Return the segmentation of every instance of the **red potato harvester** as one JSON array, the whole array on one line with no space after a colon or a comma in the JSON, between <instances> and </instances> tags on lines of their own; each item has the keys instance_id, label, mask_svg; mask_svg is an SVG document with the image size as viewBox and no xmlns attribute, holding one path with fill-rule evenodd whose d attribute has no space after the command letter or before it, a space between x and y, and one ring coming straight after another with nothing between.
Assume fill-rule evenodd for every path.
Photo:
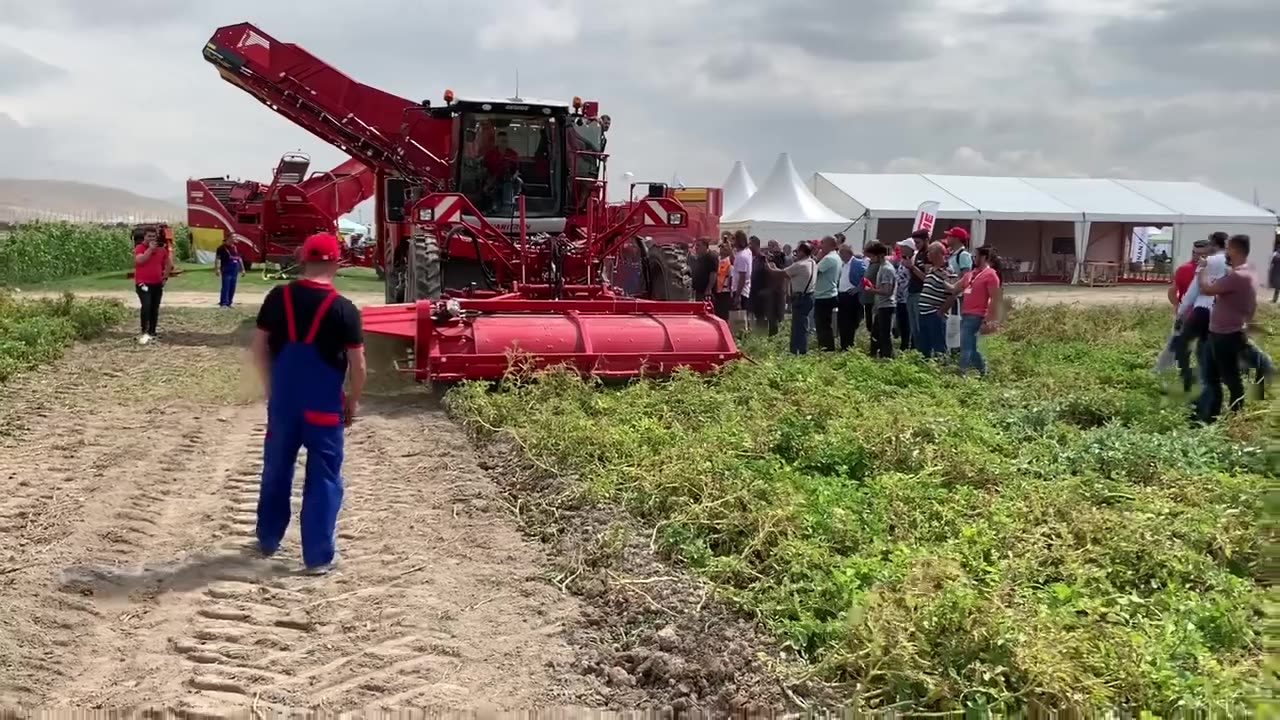
<instances>
[{"instance_id":1,"label":"red potato harvester","mask_svg":"<svg viewBox=\"0 0 1280 720\"><path fill-rule=\"evenodd\" d=\"M284 154L277 164L270 183L220 177L192 178L187 181L188 225L195 237L212 238L216 244L229 235L237 245L247 270L262 263L264 276L270 274L264 264L273 263L284 273L292 270L302 243L311 234L338 231L338 219L374 194L374 173L357 160L349 159L329 171L311 171L311 158L304 153L293 152ZM342 265L374 268L381 274L381 262L372 243L355 245L344 243Z\"/></svg>"},{"instance_id":2,"label":"red potato harvester","mask_svg":"<svg viewBox=\"0 0 1280 720\"><path fill-rule=\"evenodd\" d=\"M410 341L414 376L423 381L500 378L512 369L568 365L587 375L617 378L667 374L682 366L705 373L741 356L727 325L703 302L691 302L688 266L690 212L664 184L650 184L646 197L619 204L607 204L605 136L610 122L592 101L564 103L523 98L461 99L446 89L442 105L411 101L356 82L295 44L280 42L247 22L218 29L203 50L222 77L373 171L376 226L375 251L384 270L386 304L363 309L366 332ZM630 258L637 276L629 293L618 288Z\"/></svg>"}]
</instances>

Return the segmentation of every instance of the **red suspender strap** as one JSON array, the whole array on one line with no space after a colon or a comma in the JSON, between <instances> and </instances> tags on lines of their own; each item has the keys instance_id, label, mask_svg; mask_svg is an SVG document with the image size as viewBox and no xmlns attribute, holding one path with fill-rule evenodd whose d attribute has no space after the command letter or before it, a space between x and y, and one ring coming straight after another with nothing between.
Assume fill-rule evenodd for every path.
<instances>
[{"instance_id":1,"label":"red suspender strap","mask_svg":"<svg viewBox=\"0 0 1280 720\"><path fill-rule=\"evenodd\" d=\"M285 285L282 292L289 343L297 342L297 336L294 311L291 296L292 282Z\"/></svg>"},{"instance_id":2,"label":"red suspender strap","mask_svg":"<svg viewBox=\"0 0 1280 720\"><path fill-rule=\"evenodd\" d=\"M314 340L317 334L323 319L327 311L333 302L338 296L337 291L331 291L321 302L317 310L307 335L304 340L304 344L311 344Z\"/></svg>"}]
</instances>

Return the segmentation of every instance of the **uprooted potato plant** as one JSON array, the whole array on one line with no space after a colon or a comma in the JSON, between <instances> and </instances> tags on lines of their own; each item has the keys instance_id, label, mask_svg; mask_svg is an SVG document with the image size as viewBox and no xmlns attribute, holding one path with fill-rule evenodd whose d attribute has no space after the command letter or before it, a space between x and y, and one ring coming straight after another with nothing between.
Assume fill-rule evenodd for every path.
<instances>
[{"instance_id":1,"label":"uprooted potato plant","mask_svg":"<svg viewBox=\"0 0 1280 720\"><path fill-rule=\"evenodd\" d=\"M1280 466L1278 402L1252 400L1243 415L1208 429L1189 426L1186 399L1169 395L1149 367L1169 328L1164 309L1022 307L986 349L994 373L988 380L964 379L910 355L884 364L857 352L790 357L763 340L748 343L754 362L737 364L710 378L689 374L607 390L558 372L493 391L480 385L461 386L449 395L453 411L479 426L509 430L536 462L576 479L597 502L619 505L652 528L670 560L715 583L720 593L807 661L815 678L834 684L858 706L928 709L1034 706L1224 707L1263 694L1264 562L1264 493ZM1274 325L1278 314L1264 311L1261 326ZM1280 346L1265 336L1260 341L1275 355Z\"/></svg>"}]
</instances>

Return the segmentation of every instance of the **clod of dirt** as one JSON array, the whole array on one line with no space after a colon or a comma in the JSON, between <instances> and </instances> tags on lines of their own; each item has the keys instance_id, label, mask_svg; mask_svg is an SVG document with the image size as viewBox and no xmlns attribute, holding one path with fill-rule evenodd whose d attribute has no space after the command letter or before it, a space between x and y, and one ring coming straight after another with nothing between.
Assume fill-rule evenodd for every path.
<instances>
[{"instance_id":1,"label":"clod of dirt","mask_svg":"<svg viewBox=\"0 0 1280 720\"><path fill-rule=\"evenodd\" d=\"M656 639L659 646L662 650L667 651L673 650L679 643L679 637L673 625L668 625L656 633Z\"/></svg>"}]
</instances>

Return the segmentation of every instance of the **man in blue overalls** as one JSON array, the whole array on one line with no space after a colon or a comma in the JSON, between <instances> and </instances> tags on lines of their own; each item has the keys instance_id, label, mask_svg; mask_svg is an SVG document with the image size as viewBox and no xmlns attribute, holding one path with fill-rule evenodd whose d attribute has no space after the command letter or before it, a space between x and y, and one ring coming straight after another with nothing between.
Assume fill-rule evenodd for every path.
<instances>
[{"instance_id":1,"label":"man in blue overalls","mask_svg":"<svg viewBox=\"0 0 1280 720\"><path fill-rule=\"evenodd\" d=\"M260 550L268 557L278 550L290 520L292 481L299 447L308 449L300 519L303 561L309 571L322 574L331 570L335 559L335 527L344 492L340 472L343 459L344 428L352 423L366 377L361 318L357 307L332 287L340 255L340 243L333 233L308 236L301 249L302 275L298 280L273 288L264 300L257 319L258 330L253 343L253 353L267 392L268 417L257 523L257 538ZM350 383L344 394L344 380Z\"/></svg>"}]
</instances>

